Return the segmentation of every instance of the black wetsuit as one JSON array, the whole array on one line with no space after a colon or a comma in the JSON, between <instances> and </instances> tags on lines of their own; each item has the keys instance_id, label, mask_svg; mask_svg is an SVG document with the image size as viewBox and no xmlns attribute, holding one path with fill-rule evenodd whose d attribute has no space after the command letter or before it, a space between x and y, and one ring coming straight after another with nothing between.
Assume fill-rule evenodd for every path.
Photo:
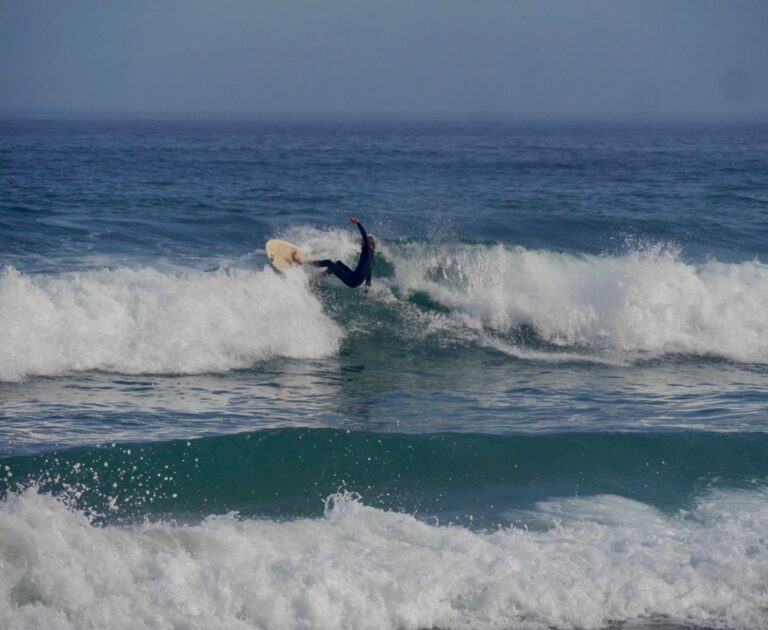
<instances>
[{"instance_id":1,"label":"black wetsuit","mask_svg":"<svg viewBox=\"0 0 768 630\"><path fill-rule=\"evenodd\" d=\"M361 224L357 222L357 226L360 231L362 238L362 247L359 259L356 268L353 270L340 261L332 261L328 259L310 262L312 265L325 268L338 277L343 283L352 288L358 287L364 282L368 288L371 284L371 279L372 269L374 265L374 253L368 241L367 233Z\"/></svg>"}]
</instances>

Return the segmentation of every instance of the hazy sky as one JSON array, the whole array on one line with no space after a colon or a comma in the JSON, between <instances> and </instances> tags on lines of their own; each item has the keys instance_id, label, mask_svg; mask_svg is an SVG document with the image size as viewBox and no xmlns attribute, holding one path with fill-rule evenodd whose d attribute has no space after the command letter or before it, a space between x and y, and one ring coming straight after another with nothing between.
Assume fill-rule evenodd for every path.
<instances>
[{"instance_id":1,"label":"hazy sky","mask_svg":"<svg viewBox=\"0 0 768 630\"><path fill-rule=\"evenodd\" d=\"M387 0L272 0L0 0L0 110L53 110L147 112L399 115L546 117L768 118L768 0L517 1Z\"/></svg>"}]
</instances>

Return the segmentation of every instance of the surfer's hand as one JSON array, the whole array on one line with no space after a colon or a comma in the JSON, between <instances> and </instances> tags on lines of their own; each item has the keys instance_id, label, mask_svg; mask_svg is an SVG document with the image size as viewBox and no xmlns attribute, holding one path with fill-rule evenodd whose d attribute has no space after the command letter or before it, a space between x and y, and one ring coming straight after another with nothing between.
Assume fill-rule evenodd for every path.
<instances>
[{"instance_id":1,"label":"surfer's hand","mask_svg":"<svg viewBox=\"0 0 768 630\"><path fill-rule=\"evenodd\" d=\"M355 225L359 224L359 220L358 219L353 217L354 218L350 218L349 221L351 224L355 224Z\"/></svg>"},{"instance_id":2,"label":"surfer's hand","mask_svg":"<svg viewBox=\"0 0 768 630\"><path fill-rule=\"evenodd\" d=\"M292 261L296 264L302 264L302 263L299 252L297 251L293 251L291 255Z\"/></svg>"}]
</instances>

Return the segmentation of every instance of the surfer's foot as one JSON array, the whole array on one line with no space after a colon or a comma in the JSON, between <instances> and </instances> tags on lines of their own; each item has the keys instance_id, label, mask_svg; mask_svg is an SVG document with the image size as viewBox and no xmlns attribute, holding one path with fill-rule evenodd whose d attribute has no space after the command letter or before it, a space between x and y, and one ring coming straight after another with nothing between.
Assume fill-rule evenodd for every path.
<instances>
[{"instance_id":1,"label":"surfer's foot","mask_svg":"<svg viewBox=\"0 0 768 630\"><path fill-rule=\"evenodd\" d=\"M293 251L291 255L291 258L294 263L300 265L302 264L301 258L299 252L295 251Z\"/></svg>"}]
</instances>

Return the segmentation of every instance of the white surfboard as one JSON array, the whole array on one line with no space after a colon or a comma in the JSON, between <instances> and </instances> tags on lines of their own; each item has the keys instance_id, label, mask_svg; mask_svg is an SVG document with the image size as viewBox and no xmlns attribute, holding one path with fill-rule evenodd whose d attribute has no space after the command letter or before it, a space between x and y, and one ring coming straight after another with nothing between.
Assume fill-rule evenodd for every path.
<instances>
[{"instance_id":1,"label":"white surfboard","mask_svg":"<svg viewBox=\"0 0 768 630\"><path fill-rule=\"evenodd\" d=\"M304 253L301 249L289 242L277 239L268 240L265 247L268 258L270 262L278 271L283 272L289 268L296 265L292 258L293 252L298 252L299 256L303 259Z\"/></svg>"}]
</instances>

